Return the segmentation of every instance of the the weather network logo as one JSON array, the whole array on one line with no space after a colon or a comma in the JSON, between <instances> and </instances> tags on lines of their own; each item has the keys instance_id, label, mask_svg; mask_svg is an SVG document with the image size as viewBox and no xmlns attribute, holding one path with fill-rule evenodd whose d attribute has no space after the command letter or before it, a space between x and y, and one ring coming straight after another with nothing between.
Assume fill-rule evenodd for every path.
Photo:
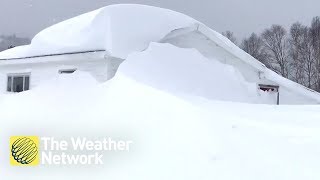
<instances>
[{"instance_id":1,"label":"the weather network logo","mask_svg":"<svg viewBox=\"0 0 320 180\"><path fill-rule=\"evenodd\" d=\"M10 138L10 164L14 166L33 166L38 165L40 160L39 155L40 154L39 149L39 138L36 136L14 136Z\"/></svg>"}]
</instances>

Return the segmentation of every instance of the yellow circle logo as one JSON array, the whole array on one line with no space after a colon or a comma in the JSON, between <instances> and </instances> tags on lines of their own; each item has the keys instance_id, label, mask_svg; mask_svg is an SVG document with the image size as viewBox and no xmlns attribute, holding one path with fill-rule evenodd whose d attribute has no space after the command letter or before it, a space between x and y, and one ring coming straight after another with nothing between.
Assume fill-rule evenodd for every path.
<instances>
[{"instance_id":1,"label":"yellow circle logo","mask_svg":"<svg viewBox=\"0 0 320 180\"><path fill-rule=\"evenodd\" d=\"M21 137L23 138L19 138L14 141L11 146L11 154L14 160L18 163L23 165L27 165L30 164L37 159L38 152L38 148L36 142L35 142L31 139L27 137Z\"/></svg>"}]
</instances>

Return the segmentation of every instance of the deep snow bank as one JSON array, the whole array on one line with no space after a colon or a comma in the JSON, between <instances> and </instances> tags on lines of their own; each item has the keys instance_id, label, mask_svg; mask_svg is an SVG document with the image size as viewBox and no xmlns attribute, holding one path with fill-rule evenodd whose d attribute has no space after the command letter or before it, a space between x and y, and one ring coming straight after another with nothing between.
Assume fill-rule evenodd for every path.
<instances>
[{"instance_id":1,"label":"deep snow bank","mask_svg":"<svg viewBox=\"0 0 320 180\"><path fill-rule=\"evenodd\" d=\"M59 76L44 86L28 92L21 93L17 95L3 95L0 104L0 135L4 140L0 142L0 148L4 155L0 157L0 168L6 171L0 171L0 177L4 180L37 179L76 179L83 180L92 179L131 180L135 179L144 180L190 180L198 179L209 180L215 179L222 180L254 180L258 179L267 180L281 180L285 179L296 180L306 179L315 180L320 178L319 165L320 141L319 106L275 106L243 104L209 101L193 97L198 100L192 102L175 97L170 94L145 85L127 77L123 74L118 74L113 80L98 86L87 74L79 73L69 75ZM128 153L106 153L104 166L82 166L73 167L45 166L30 168L17 168L9 165L9 155L8 140L10 136L23 134L56 137L97 137L108 136L134 140L133 150ZM64 92L60 91L64 86ZM88 88L79 88L83 86Z\"/></svg>"},{"instance_id":2,"label":"deep snow bank","mask_svg":"<svg viewBox=\"0 0 320 180\"><path fill-rule=\"evenodd\" d=\"M241 73L232 66L223 64L216 60L210 60L206 58L194 49L185 49L176 47L170 44L151 43L148 49L144 51L131 54L125 62L120 66L118 73L123 74L130 78L158 89L164 90L173 94L183 96L198 96L209 99L220 100L224 100L238 102L261 103L275 103L275 98L258 90L256 84L246 82Z\"/></svg>"},{"instance_id":3,"label":"deep snow bank","mask_svg":"<svg viewBox=\"0 0 320 180\"><path fill-rule=\"evenodd\" d=\"M208 156L215 152L214 143L209 134L209 129L201 121L197 121L197 110L190 104L168 94L154 89L121 76L117 76L114 80L104 85L96 85L92 79L85 74L79 72L75 74L60 76L51 80L43 86L39 86L37 89L15 95L5 95L0 102L0 125L3 129L0 134L4 139L16 134L32 134L40 136L58 137L99 137L106 136L134 141L134 148L128 153L105 153L105 165L99 166L70 167L66 168L57 166L33 168L26 171L12 167L7 163L1 163L0 168L7 171L0 171L0 177L4 179L17 180L22 178L33 179L69 179L70 177L78 179L142 179L172 179L178 179L190 177L196 178L204 172L208 163ZM10 155L7 141L0 141L0 148ZM1 156L0 161L8 162L8 156ZM202 149L207 149L211 154L203 153ZM175 109L178 105L182 109ZM183 114L186 110L189 114ZM194 135L190 131L196 132Z\"/></svg>"}]
</instances>

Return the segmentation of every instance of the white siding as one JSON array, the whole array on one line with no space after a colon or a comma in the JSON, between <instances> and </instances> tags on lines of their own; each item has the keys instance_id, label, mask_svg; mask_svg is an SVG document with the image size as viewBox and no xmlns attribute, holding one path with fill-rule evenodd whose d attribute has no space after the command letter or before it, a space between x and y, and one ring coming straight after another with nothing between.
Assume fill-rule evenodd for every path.
<instances>
[{"instance_id":1,"label":"white siding","mask_svg":"<svg viewBox=\"0 0 320 180\"><path fill-rule=\"evenodd\" d=\"M54 77L59 74L59 70L64 69L76 69L82 71L88 72L99 81L103 82L109 79L108 76L107 61L101 56L93 55L89 57L85 55L66 55L62 56L50 57L45 57L33 59L17 60L9 60L0 63L0 93L6 92L7 86L7 74L14 73L30 73L30 89L34 88L42 82Z\"/></svg>"}]
</instances>

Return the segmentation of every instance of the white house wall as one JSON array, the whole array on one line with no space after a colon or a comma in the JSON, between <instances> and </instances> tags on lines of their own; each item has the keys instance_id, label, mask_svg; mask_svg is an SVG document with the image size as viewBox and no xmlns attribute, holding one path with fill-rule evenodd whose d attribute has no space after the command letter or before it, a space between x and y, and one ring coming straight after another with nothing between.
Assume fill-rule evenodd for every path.
<instances>
[{"instance_id":1,"label":"white house wall","mask_svg":"<svg viewBox=\"0 0 320 180\"><path fill-rule=\"evenodd\" d=\"M7 84L7 75L9 74L30 73L30 88L36 87L38 85L42 82L54 77L59 74L59 70L68 69L76 69L80 71L88 72L99 81L103 82L109 79L108 76L107 62L104 58L98 57L96 59L92 58L84 59L78 58L80 59L72 59L73 56L65 57L60 57L55 57L45 58L47 57L37 58L37 62L30 62L35 60L34 59L18 60L13 60L17 62L10 61L0 65L0 93L6 92ZM52 62L52 58L57 60Z\"/></svg>"}]
</instances>

